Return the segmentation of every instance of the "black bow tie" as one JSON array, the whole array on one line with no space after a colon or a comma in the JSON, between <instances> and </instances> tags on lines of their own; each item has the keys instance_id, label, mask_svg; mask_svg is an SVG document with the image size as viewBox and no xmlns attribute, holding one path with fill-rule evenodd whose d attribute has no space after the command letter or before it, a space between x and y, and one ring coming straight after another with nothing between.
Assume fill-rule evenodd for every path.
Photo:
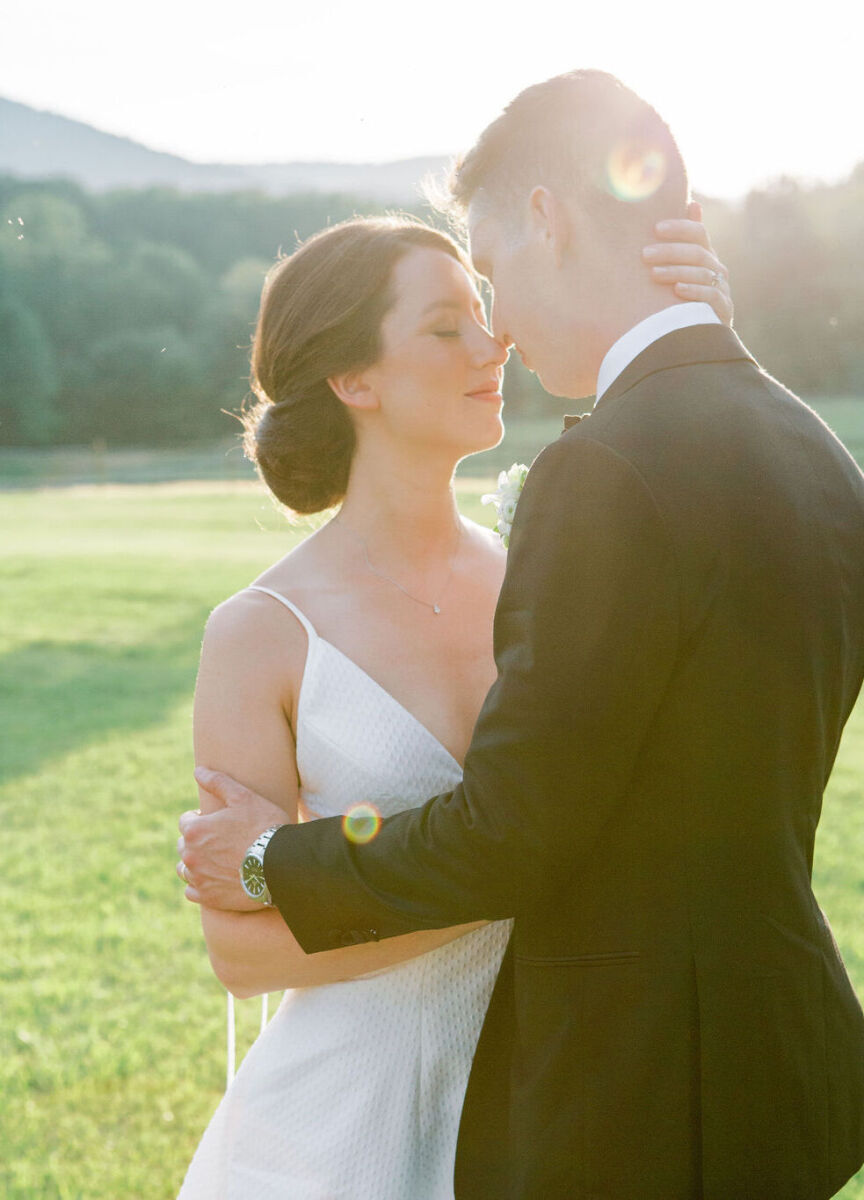
<instances>
[{"instance_id":1,"label":"black bow tie","mask_svg":"<svg viewBox=\"0 0 864 1200\"><path fill-rule=\"evenodd\" d=\"M563 432L565 432L585 418L592 415L588 412L576 415L564 415L563 420Z\"/></svg>"}]
</instances>

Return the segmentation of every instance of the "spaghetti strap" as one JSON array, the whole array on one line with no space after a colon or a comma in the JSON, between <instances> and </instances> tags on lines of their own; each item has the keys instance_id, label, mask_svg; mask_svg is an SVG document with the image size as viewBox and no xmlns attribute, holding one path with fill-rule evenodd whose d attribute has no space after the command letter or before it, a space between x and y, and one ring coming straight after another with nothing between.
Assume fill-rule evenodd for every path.
<instances>
[{"instance_id":1,"label":"spaghetti strap","mask_svg":"<svg viewBox=\"0 0 864 1200\"><path fill-rule=\"evenodd\" d=\"M280 602L292 612L304 628L311 643L314 640L318 638L318 634L311 622L299 609L295 604L279 593L269 588L258 585L251 585L245 590L255 590L269 595Z\"/></svg>"}]
</instances>

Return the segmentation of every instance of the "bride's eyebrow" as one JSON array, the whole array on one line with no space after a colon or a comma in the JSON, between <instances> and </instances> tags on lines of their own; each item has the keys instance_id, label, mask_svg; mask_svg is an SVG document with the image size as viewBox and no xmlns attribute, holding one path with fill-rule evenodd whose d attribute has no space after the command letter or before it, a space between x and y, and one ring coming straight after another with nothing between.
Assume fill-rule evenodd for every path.
<instances>
[{"instance_id":1,"label":"bride's eyebrow","mask_svg":"<svg viewBox=\"0 0 864 1200\"><path fill-rule=\"evenodd\" d=\"M424 316L433 310L446 308L449 309L462 309L462 303L457 301L456 300L437 300L432 302L423 309L420 315Z\"/></svg>"},{"instance_id":2,"label":"bride's eyebrow","mask_svg":"<svg viewBox=\"0 0 864 1200\"><path fill-rule=\"evenodd\" d=\"M423 309L420 315L422 317L433 311L440 309L446 309L458 311L462 311L464 307L464 302L448 299L437 300L432 302ZM476 312L482 312L485 319L485 310L480 300L475 298L471 308Z\"/></svg>"}]
</instances>

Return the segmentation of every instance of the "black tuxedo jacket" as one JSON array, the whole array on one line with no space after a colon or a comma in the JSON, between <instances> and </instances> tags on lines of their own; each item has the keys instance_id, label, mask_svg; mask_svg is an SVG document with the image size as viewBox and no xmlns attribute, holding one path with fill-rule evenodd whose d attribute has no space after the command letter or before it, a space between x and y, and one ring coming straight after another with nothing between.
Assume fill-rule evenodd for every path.
<instances>
[{"instance_id":1,"label":"black tuxedo jacket","mask_svg":"<svg viewBox=\"0 0 864 1200\"><path fill-rule=\"evenodd\" d=\"M864 477L819 417L761 370L731 331L711 325L672 332L639 355L589 415L538 456L519 503L495 628L498 675L478 721L460 788L385 822L376 840L359 848L344 840L338 819L285 827L269 842L264 870L279 909L307 952L480 918L517 918L479 1045L464 1108L456 1171L456 1197L525 1200L816 1200L833 1195L864 1161L864 1019L831 934L811 891L811 862L823 791L864 672Z\"/></svg>"}]
</instances>

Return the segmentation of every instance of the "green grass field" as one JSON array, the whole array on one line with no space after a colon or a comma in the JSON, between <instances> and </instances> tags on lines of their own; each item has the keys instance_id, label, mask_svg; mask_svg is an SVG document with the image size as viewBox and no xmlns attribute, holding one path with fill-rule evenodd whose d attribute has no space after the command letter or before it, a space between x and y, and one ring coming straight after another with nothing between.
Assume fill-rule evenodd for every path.
<instances>
[{"instance_id":1,"label":"green grass field","mask_svg":"<svg viewBox=\"0 0 864 1200\"><path fill-rule=\"evenodd\" d=\"M248 485L213 485L62 489L0 493L2 620L0 627L0 809L3 825L0 878L2 1005L0 1013L0 1196L8 1200L166 1200L176 1194L186 1164L222 1090L224 1072L224 997L207 964L195 911L185 902L174 869L177 814L194 803L190 743L191 697L201 631L209 609L286 551L304 531L288 527L263 493ZM829 791L817 852L817 888L860 994L864 997L864 700L850 721ZM257 1002L240 1005L240 1041L249 1044L257 1021ZM471 516L489 519L478 503L481 483L463 484L462 505ZM864 1200L864 1176L843 1191L844 1200Z\"/></svg>"},{"instance_id":2,"label":"green grass field","mask_svg":"<svg viewBox=\"0 0 864 1200\"><path fill-rule=\"evenodd\" d=\"M37 449L0 449L0 488L23 488L108 483L146 483L197 480L238 480L255 478L253 469L243 456L237 437L216 445L169 447L158 449L109 449L102 445ZM563 412L580 412L587 402L550 400L547 416L512 417L505 408L507 432L501 446L463 461L458 472L463 479L493 476L516 460L529 464L544 445L556 437L561 429ZM808 401L843 441L860 464L864 467L864 397L817 398Z\"/></svg>"}]
</instances>

